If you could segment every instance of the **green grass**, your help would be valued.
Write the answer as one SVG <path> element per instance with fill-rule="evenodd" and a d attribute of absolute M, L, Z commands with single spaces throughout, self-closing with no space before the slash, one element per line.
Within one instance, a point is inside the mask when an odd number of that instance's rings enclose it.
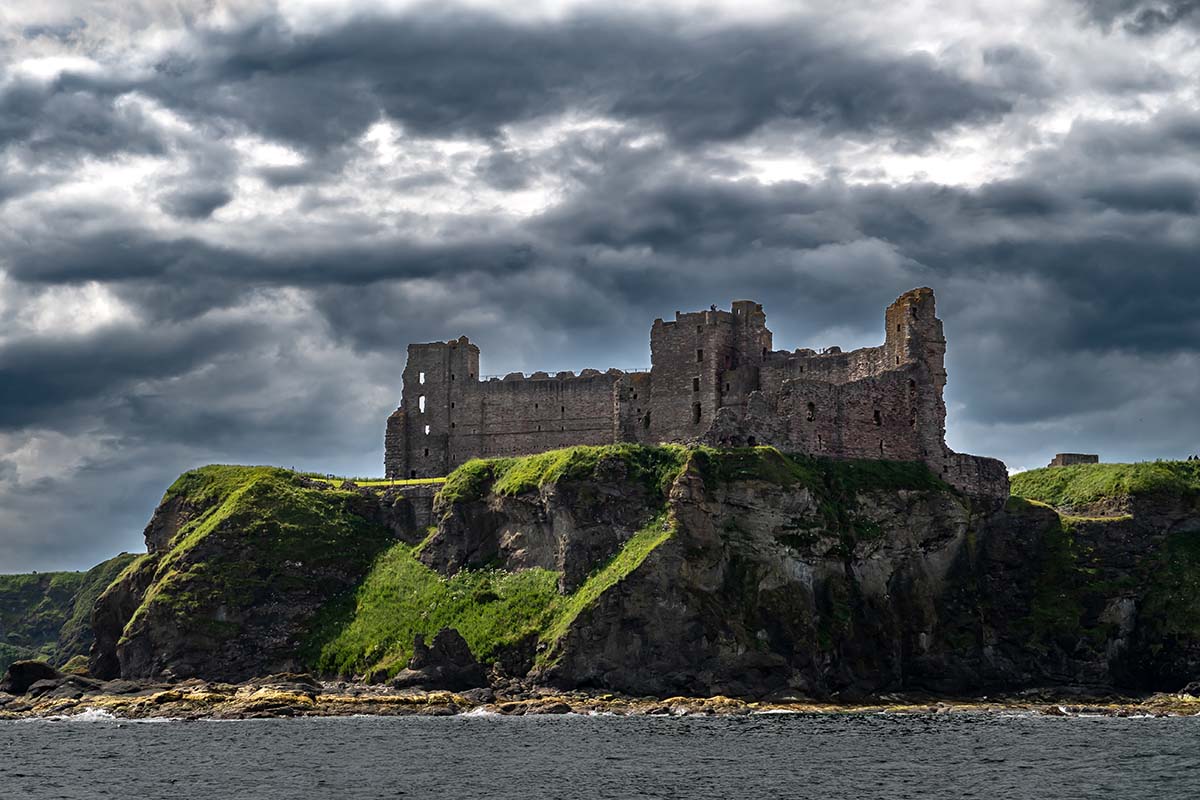
<path fill-rule="evenodd" d="M 1037 469 L 1013 475 L 1011 482 L 1013 495 L 1043 502 L 1055 507 L 1067 507 L 1091 504 L 1100 501 L 1150 494 L 1200 495 L 1200 462 L 1173 461 L 1169 462 L 1144 462 L 1128 464 L 1089 464 Z"/>
<path fill-rule="evenodd" d="M 558 575 L 542 568 L 510 573 L 489 570 L 463 571 L 447 579 L 415 559 L 412 547 L 398 542 L 380 556 L 349 603 L 330 605 L 321 615 L 306 648 L 310 664 L 320 672 L 347 675 L 384 671 L 390 675 L 402 669 L 411 655 L 415 634 L 432 635 L 445 626 L 454 628 L 464 637 L 475 656 L 486 662 L 492 660 L 497 649 L 541 629 L 556 594 Z"/>
<path fill-rule="evenodd" d="M 438 496 L 441 505 L 480 499 L 490 491 L 502 496 L 512 496 L 536 490 L 548 484 L 585 480 L 599 477 L 596 470 L 608 464 L 625 468 L 625 480 L 640 485 L 653 495 L 664 495 L 683 467 L 690 450 L 676 445 L 646 446 L 624 443 L 604 446 L 575 446 L 517 458 L 473 459 L 460 466 L 448 476 Z"/>
<path fill-rule="evenodd" d="M 294 472 L 271 467 L 210 466 L 188 472 L 173 484 L 164 499 L 181 496 L 199 512 L 182 527 L 170 543 L 170 550 L 156 560 L 152 582 L 126 627 L 126 634 L 156 605 L 184 625 L 204 625 L 214 620 L 217 607 L 244 609 L 265 598 L 305 592 L 320 593 L 326 586 L 321 577 L 364 574 L 380 550 L 391 543 L 387 530 L 357 515 L 354 510 L 361 498 L 355 492 L 309 489 Z M 217 636 L 237 633 L 218 625 L 208 625 Z"/>
<path fill-rule="evenodd" d="M 674 535 L 675 530 L 673 521 L 665 513 L 658 516 L 648 525 L 636 533 L 608 563 L 592 573 L 573 594 L 559 599 L 554 605 L 551 621 L 542 634 L 542 640 L 551 645 L 546 657 L 552 657 L 554 646 L 566 633 L 570 626 L 581 613 L 596 602 L 604 593 L 618 584 L 634 572 L 654 550 Z"/>
<path fill-rule="evenodd" d="M 557 641 L 565 634 L 574 620 L 605 593 L 633 573 L 653 550 L 673 534 L 663 515 L 633 536 L 611 560 L 599 568 L 570 596 L 557 594 L 558 573 L 540 568 L 511 572 L 492 570 L 464 570 L 445 578 L 415 559 L 415 548 L 399 542 L 381 555 L 357 592 L 324 609 L 304 649 L 310 666 L 323 674 L 352 675 L 380 673 L 390 676 L 402 669 L 412 654 L 414 636 L 419 633 L 429 636 L 446 626 L 457 630 L 483 664 L 493 662 L 501 649 L 534 635 L 550 646 L 545 652 L 549 658 Z"/>

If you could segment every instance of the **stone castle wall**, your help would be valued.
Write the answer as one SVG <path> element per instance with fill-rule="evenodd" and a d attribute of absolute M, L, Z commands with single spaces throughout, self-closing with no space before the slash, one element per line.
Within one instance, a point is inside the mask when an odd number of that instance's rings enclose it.
<path fill-rule="evenodd" d="M 924 462 L 953 485 L 980 496 L 1007 496 L 1007 473 L 1001 462 L 954 453 L 945 446 L 944 365 L 945 341 L 931 289 L 918 289 L 903 295 L 885 311 L 885 344 L 844 353 L 835 348 L 820 353 L 810 350 L 774 351 L 761 304 L 738 300 L 731 309 L 678 313 L 672 321 L 655 320 L 650 335 L 652 368 L 648 373 L 616 370 L 510 376 L 480 380 L 478 347 L 466 340 L 410 345 L 401 407 L 389 418 L 385 440 L 386 475 L 397 478 L 439 476 L 473 457 L 516 456 L 577 444 L 703 442 L 719 446 L 774 445 L 786 451 L 839 458 L 877 458 Z"/>

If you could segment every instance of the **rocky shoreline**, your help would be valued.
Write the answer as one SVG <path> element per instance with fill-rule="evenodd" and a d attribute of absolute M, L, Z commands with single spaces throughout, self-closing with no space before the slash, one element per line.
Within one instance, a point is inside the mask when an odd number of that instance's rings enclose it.
<path fill-rule="evenodd" d="M 0 721 L 41 718 L 61 719 L 98 712 L 119 719 L 229 720 L 298 717 L 446 715 L 490 713 L 509 716 L 570 714 L 629 716 L 737 716 L 774 713 L 821 714 L 901 714 L 1026 713 L 1059 716 L 1200 716 L 1200 697 L 1187 693 L 1128 697 L 1064 694 L 1063 689 L 1028 691 L 1003 697 L 945 698 L 917 695 L 884 695 L 865 702 L 839 704 L 789 696 L 757 700 L 725 697 L 636 697 L 585 691 L 564 692 L 541 688 L 477 689 L 458 692 L 401 690 L 386 686 L 341 682 L 320 682 L 307 675 L 284 674 L 233 684 L 190 679 L 173 683 L 122 680 L 100 681 L 82 676 L 64 676 L 53 687 L 41 686 L 17 695 L 0 692 Z"/>

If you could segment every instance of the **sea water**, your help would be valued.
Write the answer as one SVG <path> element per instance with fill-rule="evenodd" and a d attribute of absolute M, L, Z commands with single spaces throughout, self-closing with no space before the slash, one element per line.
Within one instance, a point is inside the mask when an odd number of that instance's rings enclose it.
<path fill-rule="evenodd" d="M 521 800 L 603 798 L 811 798 L 826 800 L 877 798 L 1021 798 L 1200 798 L 1200 718 L 1055 717 L 991 713 L 940 715 L 756 715 L 744 717 L 637 717 L 593 716 L 513 717 L 479 714 L 450 717 L 362 717 L 224 721 L 127 722 L 94 712 L 71 718 L 0 722 L 0 798 L 47 798 L 349 800 L 360 798 L 517 798 Z"/>

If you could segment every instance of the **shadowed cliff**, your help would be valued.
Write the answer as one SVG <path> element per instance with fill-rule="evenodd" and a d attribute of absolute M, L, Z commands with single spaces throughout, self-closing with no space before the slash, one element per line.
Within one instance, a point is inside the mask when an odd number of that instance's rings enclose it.
<path fill-rule="evenodd" d="M 729 450 L 617 445 L 571 448 L 524 458 L 470 461 L 449 477 L 434 504 L 435 527 L 415 530 L 401 490 L 328 485 L 278 469 L 220 467 L 188 473 L 170 489 L 147 530 L 148 554 L 126 569 L 96 604 L 92 672 L 101 675 L 243 678 L 291 668 L 383 680 L 405 669 L 416 637 L 453 627 L 494 679 L 654 694 L 796 694 L 847 699 L 885 691 L 924 690 L 948 694 L 1042 686 L 1175 690 L 1200 673 L 1200 632 L 1193 624 L 1200 567 L 1200 516 L 1194 475 L 1173 484 L 1110 480 L 1064 514 L 1040 500 L 1061 504 L 1074 483 L 1095 481 L 1085 466 L 1033 472 L 1014 481 L 1016 496 L 1003 508 L 979 507 L 917 463 L 790 458 L 768 447 Z"/>

